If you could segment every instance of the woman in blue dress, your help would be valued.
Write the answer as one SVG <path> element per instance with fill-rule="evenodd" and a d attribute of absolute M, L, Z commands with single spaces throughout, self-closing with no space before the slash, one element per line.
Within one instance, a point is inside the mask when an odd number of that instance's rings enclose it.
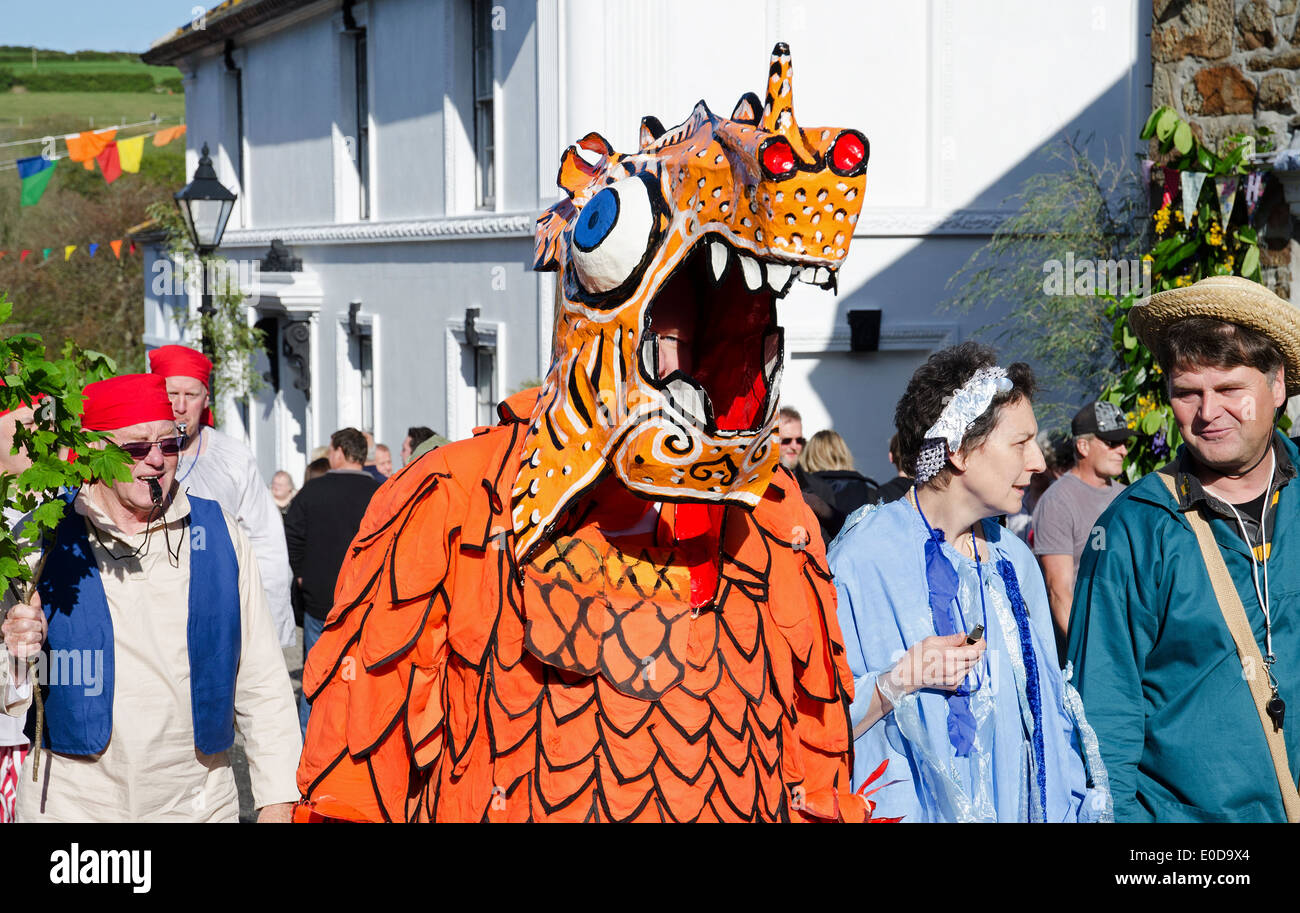
<path fill-rule="evenodd" d="M 1108 820 L 1111 803 L 1104 770 L 1077 694 L 1057 665 L 1052 617 L 1042 577 L 1028 546 L 997 523 L 998 516 L 1016 513 L 1033 474 L 1044 467 L 1031 400 L 1035 379 L 1023 362 L 1000 369 L 992 348 L 966 343 L 935 353 L 913 376 L 895 414 L 902 468 L 917 481 L 906 499 L 865 507 L 850 517 L 828 552 L 839 595 L 838 614 L 856 687 L 850 716 L 854 727 L 854 786 L 860 785 L 887 758 L 891 785 L 875 793 L 876 815 L 910 821 L 1051 821 Z"/>

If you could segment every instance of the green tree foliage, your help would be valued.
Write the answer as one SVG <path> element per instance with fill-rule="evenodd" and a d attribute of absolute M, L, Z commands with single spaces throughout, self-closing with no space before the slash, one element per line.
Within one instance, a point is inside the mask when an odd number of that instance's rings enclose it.
<path fill-rule="evenodd" d="M 1222 154 L 1212 151 L 1196 139 L 1188 124 L 1165 106 L 1151 113 L 1140 138 L 1155 141 L 1162 165 L 1180 171 L 1198 171 L 1208 175 L 1187 228 L 1181 208 L 1181 192 L 1149 216 L 1154 237 L 1147 259 L 1151 263 L 1152 293 L 1184 286 L 1213 275 L 1237 275 L 1260 281 L 1260 253 L 1256 231 L 1248 225 L 1245 205 L 1236 205 L 1229 225 L 1223 226 L 1213 184 L 1216 177 L 1246 174 L 1251 168 L 1247 154 L 1252 145 L 1245 134 L 1226 138 Z M 1104 392 L 1104 398 L 1123 410 L 1137 435 L 1126 459 L 1125 472 L 1130 482 L 1164 464 L 1182 441 L 1168 400 L 1167 383 L 1151 352 L 1138 342 L 1129 325 L 1129 313 L 1140 297 L 1136 293 L 1109 300 L 1105 313 L 1112 326 L 1110 340 L 1124 367 Z"/>
<path fill-rule="evenodd" d="M 1007 315 L 995 328 L 998 338 L 1009 341 L 1017 355 L 1031 361 L 1042 386 L 1050 393 L 1068 395 L 1082 386 L 1099 391 L 1119 372 L 1122 365 L 1110 345 L 1111 323 L 1105 313 L 1106 296 L 1096 288 L 1070 283 L 1062 294 L 1047 288 L 1056 270 L 1084 260 L 1094 263 L 1137 260 L 1145 240 L 1140 229 L 1143 202 L 1139 176 L 1108 161 L 1096 165 L 1076 138 L 1065 138 L 1043 149 L 1044 170 L 1030 177 L 1012 200 L 1017 207 L 991 238 L 947 284 L 956 290 L 950 304 L 963 312 L 1004 302 L 1011 304 Z M 1078 406 L 1078 402 L 1043 402 L 1038 405 L 1044 427 L 1060 425 Z"/>
<path fill-rule="evenodd" d="M 28 564 L 28 558 L 41 549 L 43 539 L 54 530 L 63 514 L 64 502 L 57 497 L 62 488 L 76 488 L 88 480 L 129 480 L 131 460 L 125 452 L 105 440 L 106 433 L 83 431 L 80 426 L 84 385 L 115 374 L 113 360 L 97 352 L 80 350 L 75 344 L 67 343 L 60 358 L 48 359 L 40 336 L 21 332 L 13 335 L 0 334 L 0 366 L 3 370 L 4 386 L 0 387 L 0 409 L 7 410 L 34 404 L 34 427 L 16 426 L 15 450 L 25 449 L 33 464 L 19 475 L 0 473 L 0 483 L 5 505 L 33 515 L 20 538 L 5 524 L 0 524 L 0 575 L 9 586 L 24 585 L 26 602 L 37 577 Z M 5 295 L 0 292 L 0 327 L 9 321 L 13 308 Z"/>

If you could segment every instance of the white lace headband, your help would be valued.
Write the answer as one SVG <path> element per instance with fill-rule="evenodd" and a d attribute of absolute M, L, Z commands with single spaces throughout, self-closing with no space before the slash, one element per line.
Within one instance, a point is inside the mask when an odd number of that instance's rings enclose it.
<path fill-rule="evenodd" d="M 954 392 L 938 419 L 925 433 L 923 446 L 917 458 L 917 482 L 923 484 L 938 474 L 946 464 L 948 455 L 960 449 L 963 438 L 975 421 L 987 411 L 996 395 L 1010 391 L 1013 385 L 1005 369 L 996 366 L 978 369 L 962 387 Z"/>

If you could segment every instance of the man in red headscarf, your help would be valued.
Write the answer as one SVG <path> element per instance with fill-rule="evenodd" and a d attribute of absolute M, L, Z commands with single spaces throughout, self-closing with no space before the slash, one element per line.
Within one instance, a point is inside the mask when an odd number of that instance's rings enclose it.
<path fill-rule="evenodd" d="M 176 423 L 183 426 L 184 442 L 177 469 L 177 479 L 187 492 L 215 501 L 237 520 L 251 541 L 281 646 L 293 645 L 295 624 L 290 596 L 291 575 L 282 517 L 248 447 L 241 441 L 212 427 L 210 392 L 211 361 L 196 350 L 180 345 L 167 345 L 149 352 L 151 374 L 164 376 Z"/>
<path fill-rule="evenodd" d="M 9 715 L 26 716 L 32 698 L 24 659 L 34 655 L 46 712 L 39 783 L 32 783 L 33 751 L 24 764 L 18 790 L 17 817 L 20 821 L 238 820 L 238 793 L 227 753 L 238 727 L 248 752 L 254 798 L 262 820 L 286 820 L 297 791 L 293 775 L 302 744 L 291 689 L 248 538 L 216 502 L 189 496 L 175 483 L 179 438 L 163 379 L 155 375 L 127 375 L 88 385 L 82 424 L 86 430 L 103 431 L 133 458 L 130 481 L 92 483 L 66 495 L 70 507 L 45 549 L 45 563 L 32 604 L 11 605 L 1 630 L 12 660 L 0 662 L 0 685 Z"/>

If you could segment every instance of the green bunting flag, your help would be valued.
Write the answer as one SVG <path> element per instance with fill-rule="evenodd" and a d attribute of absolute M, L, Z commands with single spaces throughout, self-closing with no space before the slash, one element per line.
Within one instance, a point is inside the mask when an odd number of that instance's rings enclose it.
<path fill-rule="evenodd" d="M 53 174 L 56 162 L 41 156 L 35 156 L 17 160 L 17 168 L 21 181 L 21 206 L 36 205 L 45 191 Z"/>

